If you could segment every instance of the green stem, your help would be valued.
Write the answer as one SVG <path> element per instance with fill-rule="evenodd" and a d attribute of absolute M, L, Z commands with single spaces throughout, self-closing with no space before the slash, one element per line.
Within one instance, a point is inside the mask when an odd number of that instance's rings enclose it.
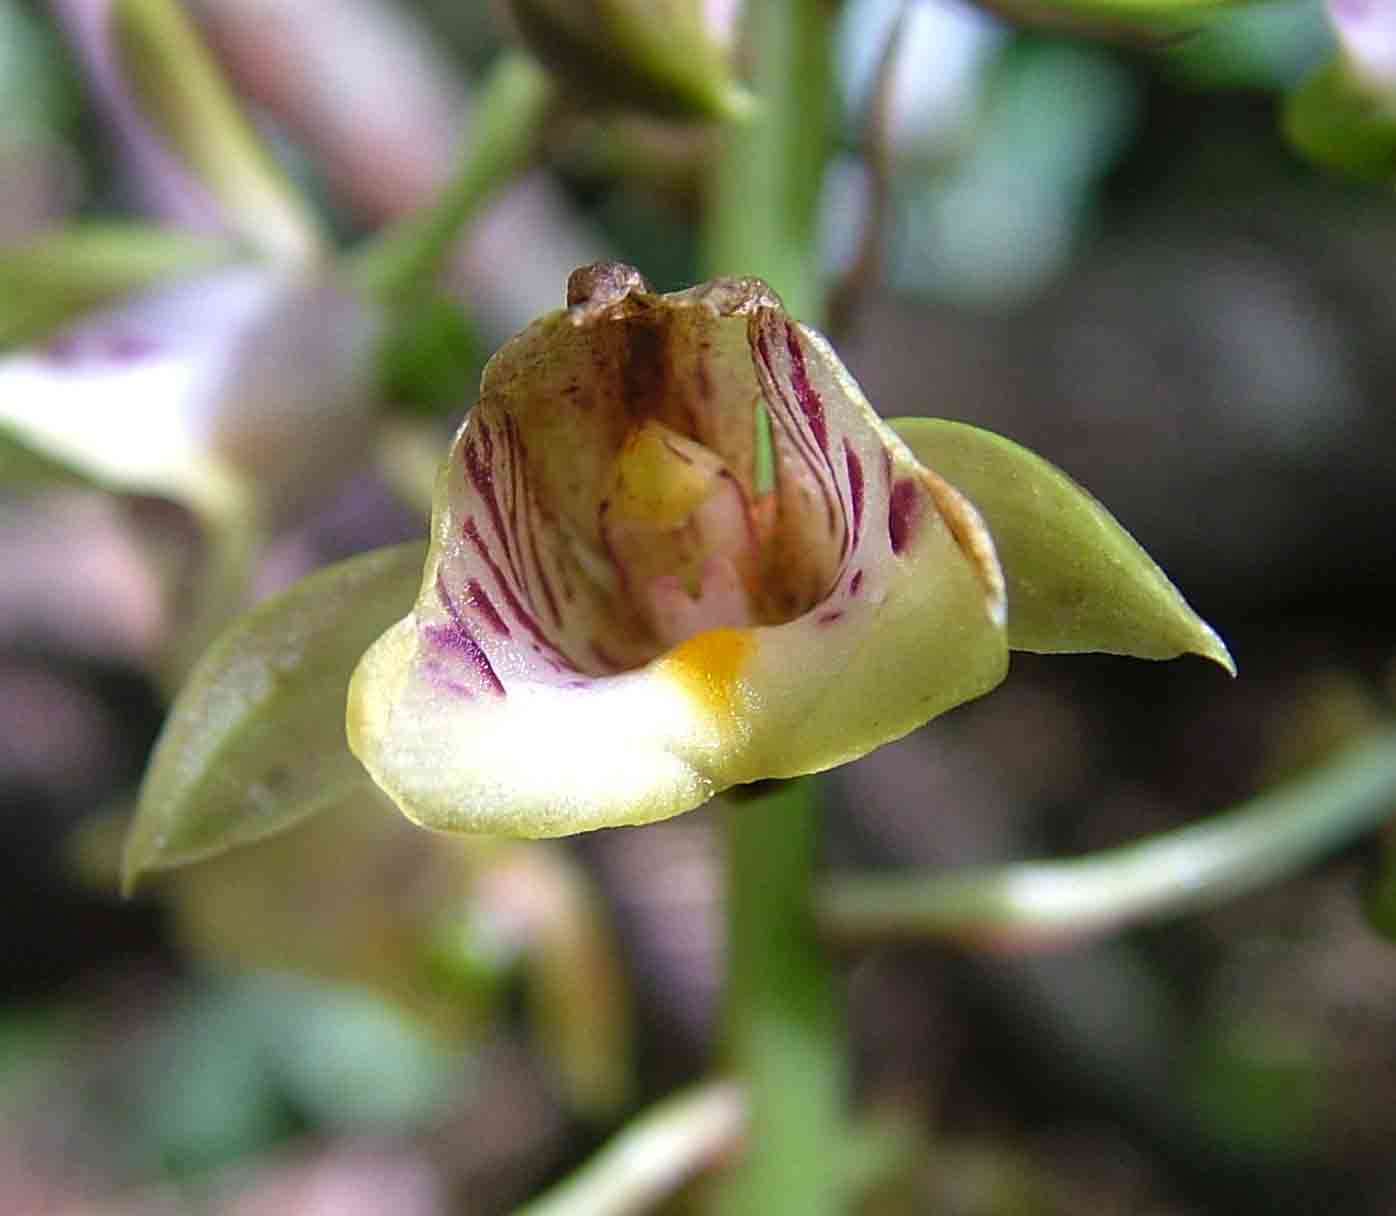
<path fill-rule="evenodd" d="M 818 808 L 812 780 L 763 784 L 744 796 L 725 799 L 728 853 L 728 945 L 725 1044 L 732 1067 L 748 1088 L 750 1115 L 749 1149 L 718 1190 L 718 1212 L 733 1216 L 822 1216 L 843 1210 L 839 1155 L 833 1149 L 841 1140 L 845 1071 L 845 1048 L 840 1004 L 827 954 L 817 936 L 809 901 L 818 849 Z"/>
<path fill-rule="evenodd" d="M 887 877 L 835 878 L 825 883 L 817 903 L 820 924 L 829 936 L 841 941 L 948 938 L 1013 949 L 1057 944 L 1218 903 L 1296 873 L 1396 815 L 1396 732 L 1389 732 L 1347 752 L 1314 772 L 1213 819 L 1078 860 Z"/>
<path fill-rule="evenodd" d="M 818 325 L 824 307 L 818 262 L 818 205 L 829 144 L 832 80 L 829 0 L 765 0 L 751 6 L 750 31 L 755 53 L 753 86 L 758 99 L 756 113 L 747 121 L 728 125 L 709 210 L 704 252 L 709 275 L 761 276 L 778 291 L 791 315 Z"/>
<path fill-rule="evenodd" d="M 839 1002 L 829 962 L 816 937 L 810 904 L 820 823 L 811 782 L 766 785 L 740 799 L 729 796 L 724 807 L 728 837 L 728 984 L 725 1033 L 730 1060 L 748 1088 L 751 1116 L 750 1149 L 717 1193 L 720 1213 L 813 1216 L 841 1211 L 835 1154 L 829 1150 L 841 1132 L 846 1050 Z M 816 236 L 818 201 L 828 146 L 831 90 L 830 5 L 824 0 L 767 0 L 748 7 L 758 110 L 748 121 L 728 126 L 706 218 L 704 254 L 708 273 L 763 277 L 780 293 L 793 315 L 817 322 L 821 303 Z M 757 467 L 773 474 L 768 418 L 758 431 Z"/>
<path fill-rule="evenodd" d="M 745 1123 L 745 1107 L 739 1087 L 729 1081 L 698 1087 L 658 1105 L 624 1129 L 579 1170 L 557 1186 L 516 1212 L 515 1216 L 638 1216 L 649 1212 L 702 1169 L 737 1148 Z"/>
<path fill-rule="evenodd" d="M 310 205 L 293 186 L 245 116 L 193 22 L 177 0 L 116 0 L 111 15 L 114 38 L 124 69 L 147 114 L 180 157 L 220 203 L 229 222 L 241 238 L 271 258 L 305 261 L 323 252 L 322 233 Z"/>
<path fill-rule="evenodd" d="M 534 154 L 542 124 L 554 96 L 550 78 L 535 62 L 523 54 L 506 52 L 499 58 L 483 88 L 469 146 L 457 172 L 434 205 L 424 213 L 410 217 L 382 233 L 350 256 L 351 269 L 360 286 L 382 299 L 395 300 L 413 291 L 436 273 L 461 232 L 500 188 L 507 184 Z"/>
<path fill-rule="evenodd" d="M 832 93 L 831 41 L 827 0 L 767 0 L 751 7 L 750 32 L 756 55 L 752 84 L 759 97 L 757 112 L 746 121 L 729 124 L 715 177 L 704 242 L 704 257 L 709 275 L 761 276 L 779 292 L 790 314 L 817 326 L 824 308 L 817 249 L 818 204 L 827 155 Z M 757 412 L 755 492 L 766 494 L 774 487 L 774 456 L 768 414 Z"/>

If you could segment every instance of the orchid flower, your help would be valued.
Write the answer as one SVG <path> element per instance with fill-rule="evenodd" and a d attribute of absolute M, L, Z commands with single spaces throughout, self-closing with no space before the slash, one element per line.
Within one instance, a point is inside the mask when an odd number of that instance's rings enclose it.
<path fill-rule="evenodd" d="M 342 478 L 344 465 L 362 451 L 376 404 L 371 373 L 380 324 L 375 311 L 329 272 L 244 264 L 157 287 L 85 316 L 35 346 L 0 357 L 0 431 L 30 450 L 107 486 L 201 505 L 220 494 L 235 495 L 240 482 L 253 487 L 266 513 L 283 516 Z"/>
<path fill-rule="evenodd" d="M 1193 650 L 1230 667 L 1224 646 L 1117 523 L 1064 475 L 1007 441 L 955 423 L 881 421 L 823 337 L 791 318 L 759 279 L 720 279 L 676 294 L 656 295 L 633 268 L 603 263 L 573 273 L 566 309 L 544 316 L 497 352 L 485 371 L 479 401 L 456 436 L 437 482 L 430 546 L 415 608 L 368 649 L 349 685 L 348 734 L 351 750 L 408 817 L 435 830 L 545 836 L 659 820 L 698 806 L 730 785 L 816 772 L 861 756 L 995 686 L 1005 676 L 1009 649 L 1104 650 L 1163 658 Z"/>
<path fill-rule="evenodd" d="M 381 327 L 380 311 L 328 270 L 248 264 L 225 268 L 145 291 L 83 317 L 27 349 L 0 356 L 0 457 L 8 475 L 74 478 L 120 492 L 166 498 L 187 507 L 200 526 L 204 548 L 195 583 L 185 594 L 182 625 L 158 660 L 167 678 L 177 679 L 239 609 L 262 537 L 332 489 L 364 454 L 375 420 L 377 393 L 373 374 Z"/>

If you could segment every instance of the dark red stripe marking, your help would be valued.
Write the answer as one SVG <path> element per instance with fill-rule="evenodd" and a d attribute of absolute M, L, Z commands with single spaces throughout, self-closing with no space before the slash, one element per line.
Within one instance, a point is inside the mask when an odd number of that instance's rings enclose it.
<path fill-rule="evenodd" d="M 534 639 L 551 651 L 566 659 L 519 600 L 510 583 L 486 546 L 472 517 L 467 517 L 462 526 L 462 533 L 470 542 L 489 569 L 499 590 L 505 599 L 508 613 L 516 619 Z"/>
<path fill-rule="evenodd" d="M 520 517 L 522 511 L 523 527 L 529 527 L 528 514 L 531 500 L 529 496 L 528 479 L 528 469 L 521 441 L 518 434 L 517 421 L 511 413 L 504 417 L 504 434 L 509 462 L 509 474 L 510 496 L 509 504 L 510 546 L 516 545 L 520 548 L 517 566 L 511 559 L 510 566 L 519 584 L 520 591 L 528 597 L 531 605 L 537 607 L 522 576 L 526 562 L 521 540 Z M 512 546 L 509 551 L 512 559 Z"/>
<path fill-rule="evenodd" d="M 792 405 L 784 391 L 771 359 L 770 348 L 764 331 L 758 331 L 757 340 L 758 355 L 770 381 L 775 399 L 772 404 L 780 407 L 773 412 L 780 423 L 782 430 L 793 445 L 797 454 L 807 468 L 816 485 L 822 488 L 826 511 L 826 524 L 831 534 L 837 526 L 837 514 L 833 501 L 838 487 L 829 485 L 826 473 L 828 469 L 827 456 L 821 461 L 821 454 L 815 449 L 807 427 L 800 424 L 796 406 Z"/>
<path fill-rule="evenodd" d="M 821 451 L 828 455 L 828 427 L 822 400 L 810 382 L 804 356 L 793 326 L 787 323 L 785 327 L 787 349 L 791 363 L 791 382 L 799 405 L 806 418 Z"/>
<path fill-rule="evenodd" d="M 467 586 L 468 598 L 471 605 L 485 622 L 498 634 L 505 637 L 511 636 L 508 626 L 493 604 L 487 593 L 477 580 L 470 579 Z"/>
<path fill-rule="evenodd" d="M 426 631 L 429 638 L 438 645 L 453 650 L 465 658 L 492 691 L 501 696 L 506 695 L 504 686 L 495 672 L 487 655 L 473 634 L 445 584 L 443 574 L 438 570 L 436 592 L 450 619 L 449 625 L 428 626 Z"/>
<path fill-rule="evenodd" d="M 844 441 L 845 461 L 850 493 L 854 537 L 860 536 L 864 505 L 864 476 L 860 459 L 847 437 Z"/>
<path fill-rule="evenodd" d="M 462 446 L 467 474 L 476 493 L 483 501 L 489 513 L 492 525 L 516 583 L 522 586 L 522 580 L 511 545 L 511 531 L 506 528 L 499 505 L 495 475 L 493 433 L 478 415 L 471 418 L 471 432 Z"/>

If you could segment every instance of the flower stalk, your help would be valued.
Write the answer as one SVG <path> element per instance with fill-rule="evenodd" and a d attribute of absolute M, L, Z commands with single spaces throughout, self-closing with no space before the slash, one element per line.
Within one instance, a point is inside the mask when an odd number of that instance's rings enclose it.
<path fill-rule="evenodd" d="M 819 836 L 819 812 L 812 779 L 760 784 L 725 801 L 728 951 L 724 1033 L 729 1062 L 747 1086 L 751 1115 L 747 1152 L 718 1188 L 716 1210 L 722 1216 L 754 1212 L 814 1216 L 840 1210 L 831 1144 L 836 1143 L 843 1112 L 847 1046 L 834 978 L 812 919 L 811 900 Z M 757 112 L 750 121 L 728 126 L 706 219 L 705 259 L 710 273 L 757 274 L 770 282 L 794 314 L 817 324 L 822 311 L 816 243 L 817 203 L 825 165 L 831 77 L 829 6 L 821 0 L 772 0 L 753 7 L 749 18 Z M 757 417 L 757 479 L 768 486 L 774 475 L 770 416 L 762 409 Z"/>
<path fill-rule="evenodd" d="M 827 953 L 816 932 L 810 900 L 818 854 L 819 807 L 812 778 L 797 781 L 762 783 L 724 799 L 727 855 L 727 988 L 724 1016 L 725 1051 L 734 1074 L 742 1079 L 749 1093 L 750 1130 L 746 1152 L 718 1187 L 717 1216 L 762 1212 L 774 1216 L 829 1216 L 842 1210 L 838 1154 L 832 1151 L 842 1136 L 846 1045 L 842 1011 Z"/>
<path fill-rule="evenodd" d="M 217 64 L 183 6 L 171 0 L 117 0 L 112 9 L 113 34 L 125 68 L 146 113 L 177 154 L 218 201 L 231 228 L 254 249 L 274 259 L 291 262 L 311 261 L 325 253 L 324 236 L 309 204 L 293 186 L 242 111 Z"/>
<path fill-rule="evenodd" d="M 553 98 L 553 86 L 545 72 L 527 55 L 506 52 L 497 61 L 484 85 L 470 140 L 456 173 L 432 207 L 389 228 L 350 257 L 351 272 L 360 287 L 389 302 L 407 295 L 435 275 L 462 230 L 500 190 L 511 182 L 534 153 L 542 124 Z"/>

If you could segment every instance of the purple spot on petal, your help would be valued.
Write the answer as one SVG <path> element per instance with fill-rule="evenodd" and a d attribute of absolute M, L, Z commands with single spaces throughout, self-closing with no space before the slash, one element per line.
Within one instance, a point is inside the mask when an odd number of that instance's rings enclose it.
<path fill-rule="evenodd" d="M 844 614 L 842 610 L 835 609 L 824 612 L 816 618 L 816 624 L 823 626 L 827 626 L 836 622 L 842 618 Z"/>
<path fill-rule="evenodd" d="M 442 662 L 434 658 L 426 661 L 423 665 L 424 673 L 436 686 L 465 700 L 474 700 L 475 691 L 448 674 Z"/>
<path fill-rule="evenodd" d="M 147 335 L 127 332 L 114 334 L 109 337 L 105 345 L 106 353 L 113 362 L 126 363 L 138 361 L 149 357 L 159 351 L 159 342 Z"/>
<path fill-rule="evenodd" d="M 66 366 L 79 366 L 85 364 L 126 364 L 140 361 L 158 353 L 161 348 L 159 341 L 148 335 L 130 331 L 89 331 L 77 333 L 72 332 L 55 335 L 41 348 L 44 357 L 53 363 Z"/>
<path fill-rule="evenodd" d="M 79 362 L 82 354 L 82 347 L 79 339 L 71 333 L 55 335 L 45 344 L 42 351 L 44 358 L 56 364 L 66 366 Z"/>
<path fill-rule="evenodd" d="M 854 572 L 849 582 L 848 589 L 850 596 L 857 596 L 860 592 L 864 576 L 863 572 L 861 569 Z"/>
<path fill-rule="evenodd" d="M 893 485 L 889 501 L 888 530 L 893 552 L 900 555 L 909 544 L 923 508 L 924 499 L 917 481 L 912 478 L 903 478 Z"/>
<path fill-rule="evenodd" d="M 862 517 L 864 508 L 864 477 L 860 459 L 848 440 L 844 439 L 845 461 L 849 484 L 853 524 L 852 530 L 855 538 L 860 534 Z"/>

